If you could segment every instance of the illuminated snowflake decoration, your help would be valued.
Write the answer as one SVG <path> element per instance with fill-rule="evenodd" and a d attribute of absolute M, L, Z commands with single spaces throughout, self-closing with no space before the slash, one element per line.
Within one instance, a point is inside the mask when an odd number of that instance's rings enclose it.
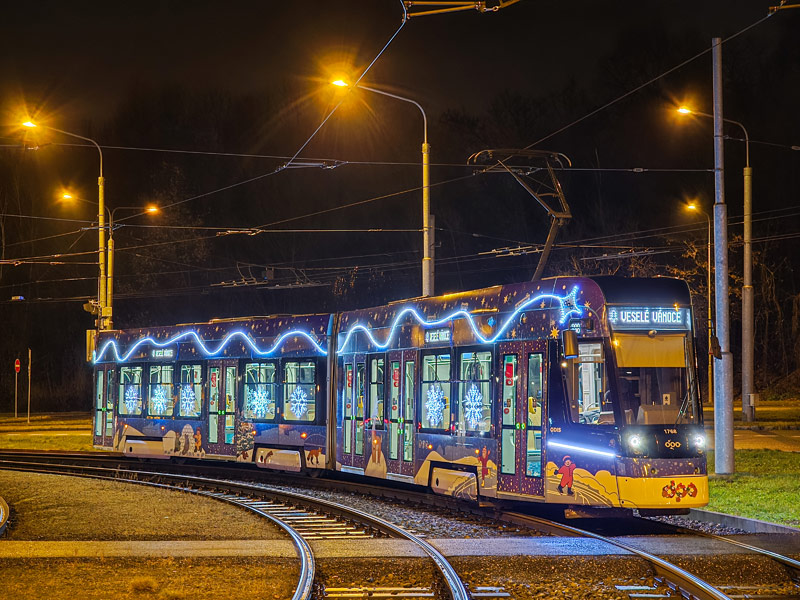
<path fill-rule="evenodd" d="M 434 427 L 435 427 L 442 423 L 443 419 L 443 412 L 445 407 L 444 396 L 444 392 L 441 387 L 442 386 L 435 385 L 428 387 L 427 396 L 427 401 L 425 402 L 425 406 L 429 423 Z"/>
<path fill-rule="evenodd" d="M 297 386 L 292 393 L 290 397 L 290 409 L 297 418 L 301 418 L 308 412 L 308 396 L 304 390 L 299 386 Z"/>
<path fill-rule="evenodd" d="M 153 389 L 150 401 L 152 406 L 155 410 L 155 412 L 160 413 L 166 412 L 167 404 L 167 391 L 162 385 L 158 385 Z"/>
<path fill-rule="evenodd" d="M 250 388 L 250 395 L 249 402 L 250 410 L 257 418 L 261 418 L 265 417 L 270 403 L 269 395 L 266 389 L 262 387 L 257 387 L 256 389 Z"/>
<path fill-rule="evenodd" d="M 135 412 L 138 406 L 139 399 L 139 395 L 138 386 L 132 385 L 128 385 L 126 388 L 124 398 L 124 403 L 129 414 Z"/>
<path fill-rule="evenodd" d="M 180 400 L 181 410 L 183 414 L 195 412 L 195 407 L 196 395 L 192 385 L 187 384 L 182 386 L 181 385 Z"/>
<path fill-rule="evenodd" d="M 476 427 L 483 417 L 483 397 L 478 388 L 477 385 L 473 384 L 472 385 L 467 392 L 463 402 L 465 418 L 472 428 Z"/>

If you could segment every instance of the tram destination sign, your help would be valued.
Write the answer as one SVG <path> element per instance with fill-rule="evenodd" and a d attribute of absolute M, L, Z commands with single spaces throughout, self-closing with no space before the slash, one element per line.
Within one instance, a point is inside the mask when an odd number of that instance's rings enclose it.
<path fill-rule="evenodd" d="M 625 306 L 610 306 L 607 313 L 609 323 L 615 330 L 628 329 L 654 329 L 687 330 L 691 328 L 690 309 L 682 307 L 647 307 Z"/>
<path fill-rule="evenodd" d="M 151 358 L 158 359 L 170 359 L 174 358 L 174 348 L 155 348 L 151 350 Z"/>
<path fill-rule="evenodd" d="M 425 330 L 425 343 L 441 343 L 450 342 L 451 338 L 451 333 L 450 329 L 434 329 L 430 330 Z"/>

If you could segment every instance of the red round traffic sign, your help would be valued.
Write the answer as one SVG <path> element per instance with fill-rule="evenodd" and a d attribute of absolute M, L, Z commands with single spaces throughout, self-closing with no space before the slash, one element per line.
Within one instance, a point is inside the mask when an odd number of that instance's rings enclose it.
<path fill-rule="evenodd" d="M 19 373 L 21 369 L 21 364 L 19 359 L 16 359 L 14 364 L 14 368 L 16 373 Z"/>

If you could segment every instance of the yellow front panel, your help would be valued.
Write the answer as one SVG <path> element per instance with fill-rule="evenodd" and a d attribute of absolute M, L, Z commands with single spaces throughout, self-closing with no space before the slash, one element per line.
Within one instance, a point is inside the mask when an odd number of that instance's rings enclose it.
<path fill-rule="evenodd" d="M 621 502 L 621 506 L 627 508 L 694 508 L 708 505 L 708 481 L 706 475 L 677 475 L 669 477 L 650 477 L 646 478 L 618 477 L 618 485 Z"/>

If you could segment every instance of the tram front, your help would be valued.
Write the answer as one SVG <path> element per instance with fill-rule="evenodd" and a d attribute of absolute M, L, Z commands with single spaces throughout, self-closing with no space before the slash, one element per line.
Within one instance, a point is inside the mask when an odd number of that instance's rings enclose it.
<path fill-rule="evenodd" d="M 611 361 L 614 373 L 609 383 L 617 388 L 607 391 L 620 433 L 616 469 L 620 506 L 642 510 L 668 508 L 683 509 L 705 505 L 709 501 L 705 453 L 706 438 L 703 426 L 693 340 L 691 306 L 675 303 L 671 306 L 607 306 Z"/>
<path fill-rule="evenodd" d="M 614 277 L 592 277 L 602 295 L 591 302 L 592 319 L 576 319 L 562 335 L 562 361 L 559 374 L 554 372 L 550 378 L 547 478 L 547 502 L 637 509 L 645 513 L 674 513 L 708 504 L 705 436 L 696 367 L 691 300 L 686 282 L 674 279 L 629 279 Z M 600 323 L 598 328 L 583 327 L 584 321 Z M 558 406 L 561 397 L 567 402 L 562 412 Z"/>

